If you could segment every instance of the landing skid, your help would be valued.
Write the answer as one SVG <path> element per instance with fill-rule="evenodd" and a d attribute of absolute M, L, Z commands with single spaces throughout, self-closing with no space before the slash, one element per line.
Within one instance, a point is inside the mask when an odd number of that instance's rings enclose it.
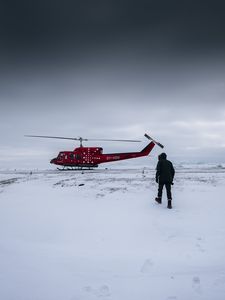
<path fill-rule="evenodd" d="M 95 168 L 93 167 L 64 167 L 62 168 L 57 168 L 57 170 L 62 171 L 75 171 L 88 170 L 92 170 Z"/>

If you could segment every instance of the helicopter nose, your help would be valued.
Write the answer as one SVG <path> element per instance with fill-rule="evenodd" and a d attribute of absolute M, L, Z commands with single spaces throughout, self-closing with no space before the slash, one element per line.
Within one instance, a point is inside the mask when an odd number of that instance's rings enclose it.
<path fill-rule="evenodd" d="M 49 162 L 52 164 L 54 164 L 56 162 L 56 158 L 54 158 Z"/>

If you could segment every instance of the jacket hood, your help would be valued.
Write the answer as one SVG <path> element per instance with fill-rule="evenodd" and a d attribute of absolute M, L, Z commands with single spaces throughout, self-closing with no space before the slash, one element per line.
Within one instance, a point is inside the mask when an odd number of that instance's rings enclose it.
<path fill-rule="evenodd" d="M 160 155 L 160 159 L 166 159 L 167 157 L 166 153 L 161 153 Z"/>

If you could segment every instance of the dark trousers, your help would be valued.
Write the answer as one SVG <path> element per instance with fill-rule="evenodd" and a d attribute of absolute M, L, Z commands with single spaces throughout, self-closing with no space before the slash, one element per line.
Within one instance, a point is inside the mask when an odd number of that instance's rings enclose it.
<path fill-rule="evenodd" d="M 162 196 L 163 188 L 165 184 L 167 194 L 167 198 L 170 199 L 172 199 L 171 190 L 171 184 L 169 183 L 159 183 L 158 188 L 158 197 L 161 198 Z"/>

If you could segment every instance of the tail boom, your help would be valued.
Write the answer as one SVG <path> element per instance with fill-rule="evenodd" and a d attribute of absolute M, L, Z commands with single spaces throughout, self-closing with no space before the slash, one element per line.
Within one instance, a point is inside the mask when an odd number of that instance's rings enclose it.
<path fill-rule="evenodd" d="M 130 159 L 135 158 L 146 156 L 150 153 L 153 148 L 154 148 L 155 144 L 154 142 L 150 142 L 142 151 L 138 152 L 122 153 L 104 154 L 102 155 L 101 159 L 102 160 L 97 163 L 103 163 L 115 161 L 122 160 Z"/>

